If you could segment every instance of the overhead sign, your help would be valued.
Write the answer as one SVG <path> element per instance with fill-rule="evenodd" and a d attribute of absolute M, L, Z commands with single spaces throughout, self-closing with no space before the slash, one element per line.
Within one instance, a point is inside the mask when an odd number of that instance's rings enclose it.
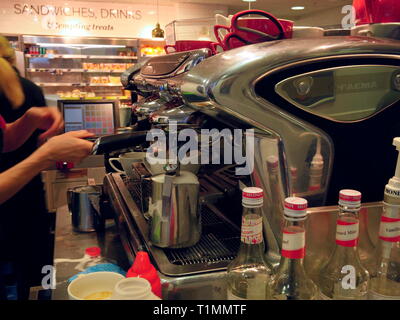
<path fill-rule="evenodd" d="M 157 7 L 154 5 L 140 4 L 126 4 L 110 3 L 88 2 L 77 2 L 44 1 L 30 0 L 29 2 L 19 1 L 6 1 L 2 0 L 0 4 L 0 33 L 43 35 L 58 35 L 69 36 L 130 37 L 151 38 L 151 30 L 154 28 L 157 21 Z M 159 6 L 159 17 L 161 26 L 163 27 L 170 22 L 175 19 L 175 6 Z"/>

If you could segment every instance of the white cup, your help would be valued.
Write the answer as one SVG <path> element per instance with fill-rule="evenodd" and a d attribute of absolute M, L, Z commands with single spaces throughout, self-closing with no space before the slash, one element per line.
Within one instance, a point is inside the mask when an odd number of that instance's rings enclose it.
<path fill-rule="evenodd" d="M 197 174 L 200 168 L 200 158 L 199 154 L 201 154 L 197 151 L 194 151 L 192 156 L 186 158 L 189 163 L 183 164 L 181 163 L 180 167 L 180 171 L 188 171 L 194 174 Z M 165 173 L 164 168 L 165 164 L 161 163 L 150 163 L 157 160 L 150 157 L 152 156 L 148 155 L 147 155 L 144 162 L 146 167 L 150 171 L 152 175 L 156 175 Z M 196 163 L 191 163 L 193 162 L 198 162 Z"/>
<path fill-rule="evenodd" d="M 71 300 L 109 300 L 114 292 L 115 285 L 121 280 L 124 279 L 124 276 L 118 273 L 112 272 L 95 272 L 93 273 L 85 274 L 79 276 L 70 283 L 67 289 L 69 298 Z"/>
<path fill-rule="evenodd" d="M 143 278 L 137 277 L 132 277 L 130 278 L 126 278 L 121 280 L 116 284 L 114 289 L 114 293 L 111 298 L 111 300 L 162 300 L 151 291 L 151 286 L 149 281 Z"/>
<path fill-rule="evenodd" d="M 133 173 L 132 168 L 132 163 L 137 162 L 142 162 L 146 156 L 146 152 L 130 152 L 122 154 L 117 158 L 109 158 L 109 163 L 112 168 L 116 171 L 118 172 L 125 173 L 128 177 L 132 177 Z M 118 169 L 113 163 L 113 161 L 118 161 L 121 165 L 123 169 L 123 170 Z"/>

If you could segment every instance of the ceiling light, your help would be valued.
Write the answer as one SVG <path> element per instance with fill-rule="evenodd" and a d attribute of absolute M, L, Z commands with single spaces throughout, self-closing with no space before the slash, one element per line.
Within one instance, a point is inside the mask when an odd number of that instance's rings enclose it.
<path fill-rule="evenodd" d="M 152 38 L 164 38 L 164 31 L 165 30 L 161 29 L 159 22 L 159 1 L 157 0 L 156 6 L 157 12 L 157 18 L 156 29 L 155 27 L 152 31 Z"/>
<path fill-rule="evenodd" d="M 258 0 L 241 0 L 244 2 L 255 2 Z"/>
<path fill-rule="evenodd" d="M 306 8 L 303 6 L 295 6 L 291 7 L 291 10 L 303 10 Z"/>

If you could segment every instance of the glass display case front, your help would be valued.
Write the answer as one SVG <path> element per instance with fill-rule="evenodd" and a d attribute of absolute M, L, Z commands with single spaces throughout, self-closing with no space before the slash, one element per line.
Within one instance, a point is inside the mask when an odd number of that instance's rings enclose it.
<path fill-rule="evenodd" d="M 23 37 L 27 77 L 43 88 L 45 95 L 57 94 L 59 98 L 88 98 L 112 96 L 124 96 L 120 79 L 120 74 L 133 65 L 138 60 L 138 39 L 111 39 L 89 38 L 45 37 L 25 36 Z"/>

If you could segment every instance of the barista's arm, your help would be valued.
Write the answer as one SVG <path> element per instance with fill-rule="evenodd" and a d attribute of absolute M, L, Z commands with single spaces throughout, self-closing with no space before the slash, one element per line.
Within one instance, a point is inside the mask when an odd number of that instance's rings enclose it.
<path fill-rule="evenodd" d="M 20 118 L 14 122 L 6 125 L 6 127 L 3 131 L 3 145 L 3 152 L 9 152 L 18 149 L 32 134 L 37 129 L 47 130 L 38 137 L 43 140 L 59 133 L 63 125 L 62 117 L 57 108 L 51 107 L 32 107 Z"/>
<path fill-rule="evenodd" d="M 32 134 L 36 129 L 36 127 L 33 122 L 28 119 L 27 117 L 23 116 L 14 122 L 6 125 L 5 129 L 3 131 L 3 152 L 7 153 L 15 150 L 25 143 L 25 142 Z"/>
<path fill-rule="evenodd" d="M 13 167 L 0 174 L 0 204 L 4 202 L 10 198 L 25 186 L 29 181 L 43 170 L 47 168 L 53 163 L 57 161 L 64 161 L 78 163 L 92 152 L 93 143 L 83 139 L 94 136 L 93 134 L 84 130 L 66 133 L 50 139 L 27 158 Z"/>
<path fill-rule="evenodd" d="M 19 191 L 31 180 L 41 171 L 47 168 L 51 164 L 39 155 L 41 154 L 34 153 L 24 160 L 13 167 L 7 170 L 0 174 L 0 204 L 8 200 Z"/>

